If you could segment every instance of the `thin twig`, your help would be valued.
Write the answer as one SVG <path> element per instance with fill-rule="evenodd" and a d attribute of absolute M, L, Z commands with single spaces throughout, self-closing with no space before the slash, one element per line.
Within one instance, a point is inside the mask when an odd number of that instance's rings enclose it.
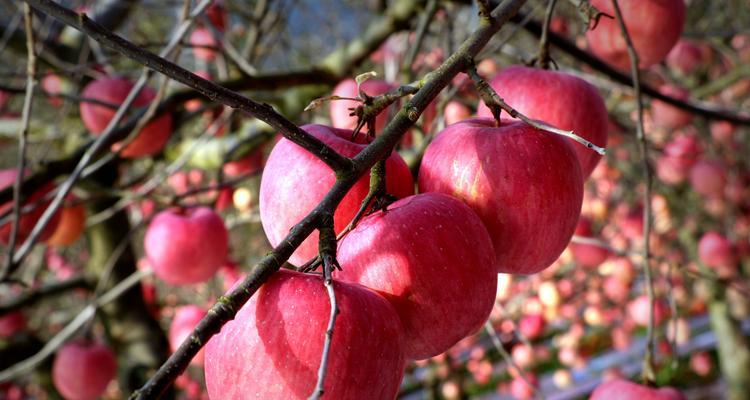
<path fill-rule="evenodd" d="M 62 281 L 45 284 L 37 288 L 24 292 L 12 299 L 6 302 L 0 303 L 0 315 L 4 314 L 17 309 L 28 306 L 47 297 L 57 295 L 71 290 L 85 288 L 89 287 L 87 280 L 81 275 Z"/>
<path fill-rule="evenodd" d="M 645 134 L 643 119 L 643 106 L 640 83 L 640 73 L 638 67 L 639 60 L 621 13 L 617 0 L 612 0 L 615 13 L 622 34 L 626 42 L 630 59 L 631 71 L 637 109 L 637 137 L 645 181 L 643 220 L 644 225 L 643 240 L 643 267 L 645 275 L 648 296 L 650 305 L 647 332 L 647 346 L 643 366 L 643 378 L 646 383 L 654 383 L 656 378 L 654 359 L 655 345 L 655 323 L 654 316 L 655 298 L 653 280 L 650 264 L 650 236 L 652 224 L 651 201 L 652 175 L 648 159 L 648 141 Z"/>
<path fill-rule="evenodd" d="M 510 354 L 504 347 L 500 338 L 490 320 L 488 319 L 485 323 L 484 327 L 492 342 L 494 347 L 505 361 L 508 364 L 518 372 L 519 376 L 533 391 L 536 397 L 544 398 L 542 394 L 538 390 L 527 378 L 524 370 L 517 365 Z"/>
<path fill-rule="evenodd" d="M 548 36 L 556 2 L 556 0 L 548 0 L 543 27 L 542 33 L 539 44 L 539 50 L 537 58 L 537 61 L 540 67 L 548 70 L 551 59 L 549 51 L 549 38 Z M 552 61 L 553 65 L 554 61 Z"/>
<path fill-rule="evenodd" d="M 427 33 L 429 26 L 437 11 L 437 0 L 428 0 L 428 2 L 424 12 L 421 16 L 416 31 L 414 43 L 410 45 L 409 51 L 402 66 L 402 74 L 406 77 L 406 81 L 412 81 L 412 66 L 421 47 L 426 33 Z"/>

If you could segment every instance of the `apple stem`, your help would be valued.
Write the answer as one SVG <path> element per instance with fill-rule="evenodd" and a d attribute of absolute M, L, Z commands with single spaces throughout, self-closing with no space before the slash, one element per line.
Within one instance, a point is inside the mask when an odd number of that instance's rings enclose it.
<path fill-rule="evenodd" d="M 487 82 L 478 73 L 475 66 L 471 66 L 467 71 L 475 85 L 482 99 L 492 112 L 494 117 L 498 124 L 501 122 L 499 118 L 501 110 L 506 111 L 512 118 L 516 118 L 538 129 L 546 131 L 566 137 L 573 140 L 594 151 L 601 155 L 606 155 L 606 150 L 602 147 L 598 146 L 591 142 L 579 136 L 572 131 L 560 129 L 538 120 L 534 120 L 522 114 L 507 104 Z"/>

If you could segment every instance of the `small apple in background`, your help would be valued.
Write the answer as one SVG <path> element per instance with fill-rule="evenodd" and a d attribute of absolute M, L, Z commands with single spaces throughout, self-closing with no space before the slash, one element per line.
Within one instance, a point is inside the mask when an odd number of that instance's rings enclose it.
<path fill-rule="evenodd" d="M 583 181 L 579 162 L 571 145 L 560 136 L 539 130 L 519 121 L 503 120 L 498 127 L 492 119 L 471 119 L 451 125 L 444 129 L 427 148 L 420 168 L 419 187 L 421 192 L 441 192 L 460 198 L 480 216 L 493 241 L 498 272 L 528 274 L 539 272 L 553 263 L 569 243 L 580 215 L 583 193 Z"/>
<path fill-rule="evenodd" d="M 218 52 L 215 50 L 219 45 L 217 40 L 209 29 L 200 27 L 193 30 L 189 38 L 190 45 L 192 46 L 193 53 L 196 59 L 208 62 L 214 61 Z"/>
<path fill-rule="evenodd" d="M 229 161 L 223 165 L 223 173 L 228 177 L 235 177 L 252 174 L 261 171 L 263 168 L 264 155 L 262 147 L 257 149 L 253 150 L 246 155 L 235 161 Z"/>
<path fill-rule="evenodd" d="M 172 132 L 172 117 L 168 114 L 163 114 L 153 120 L 143 128 L 121 153 L 121 157 L 132 158 L 156 154 L 164 147 Z M 120 105 L 124 101 L 134 85 L 127 77 L 103 77 L 89 83 L 83 90 L 82 97 L 102 101 L 116 105 Z M 98 136 L 103 132 L 116 113 L 115 109 L 101 105 L 81 101 L 80 106 L 81 118 L 85 126 L 93 135 Z M 147 107 L 156 96 L 156 92 L 148 87 L 144 87 L 132 104 L 132 108 Z M 113 148 L 119 147 L 116 143 Z"/>
<path fill-rule="evenodd" d="M 701 67 L 706 64 L 711 55 L 710 47 L 706 45 L 701 45 L 693 41 L 686 39 L 680 39 L 671 50 L 666 57 L 666 62 L 668 66 L 684 75 L 690 75 Z"/>
<path fill-rule="evenodd" d="M 193 305 L 188 305 L 176 308 L 168 333 L 168 337 L 171 351 L 175 352 L 179 347 L 189 336 L 201 320 L 201 319 L 207 315 L 207 311 L 200 307 Z M 204 359 L 204 351 L 202 348 L 191 360 L 191 365 L 203 365 Z"/>
<path fill-rule="evenodd" d="M 63 99 L 59 97 L 54 95 L 60 94 L 63 90 L 63 84 L 62 80 L 59 75 L 52 73 L 47 73 L 41 80 L 41 86 L 44 91 L 51 95 L 47 97 L 48 102 L 54 107 L 60 107 L 63 103 Z"/>
<path fill-rule="evenodd" d="M 702 377 L 706 377 L 710 375 L 714 369 L 712 357 L 709 353 L 705 351 L 701 351 L 693 354 L 690 356 L 689 363 L 691 370 L 697 375 Z"/>
<path fill-rule="evenodd" d="M 523 379 L 520 375 L 513 378 L 510 385 L 510 391 L 513 397 L 523 400 L 526 399 L 532 399 L 535 393 L 534 386 L 538 386 L 538 379 L 534 373 L 530 372 L 523 372 L 526 379 Z"/>
<path fill-rule="evenodd" d="M 649 317 L 651 310 L 650 302 L 647 295 L 641 295 L 628 304 L 627 309 L 629 317 L 638 325 L 644 327 L 648 325 Z M 654 325 L 658 326 L 669 318 L 671 312 L 668 304 L 662 299 L 657 298 L 654 302 L 653 315 L 654 313 Z"/>
<path fill-rule="evenodd" d="M 641 385 L 622 379 L 617 378 L 605 382 L 596 387 L 589 400 L 615 400 L 619 399 L 656 400 L 684 400 L 687 398 L 677 390 L 668 387 L 662 388 L 651 388 L 647 386 Z"/>
<path fill-rule="evenodd" d="M 659 127 L 666 129 L 675 129 L 683 127 L 691 123 L 693 116 L 691 112 L 683 110 L 659 100 L 653 100 L 651 106 L 651 113 L 654 124 Z M 660 93 L 681 100 L 688 100 L 690 96 L 689 91 L 680 87 L 673 85 L 662 85 L 659 89 Z"/>
<path fill-rule="evenodd" d="M 519 322 L 518 327 L 520 333 L 527 338 L 531 340 L 537 339 L 543 334 L 546 324 L 544 317 L 540 314 L 530 314 L 522 316 Z"/>
<path fill-rule="evenodd" d="M 706 197 L 720 199 L 723 197 L 725 188 L 727 183 L 727 170 L 725 164 L 719 160 L 711 160 L 703 159 L 694 164 L 689 173 L 690 181 L 692 187 L 694 191 Z"/>
<path fill-rule="evenodd" d="M 213 400 L 249 398 L 268 399 L 306 399 L 312 393 L 316 383 L 330 311 L 330 303 L 320 276 L 283 270 L 275 273 L 241 309 L 233 320 L 224 325 L 220 332 L 207 343 L 205 350 L 205 379 L 209 397 Z M 401 381 L 405 360 L 403 353 L 403 331 L 395 310 L 383 297 L 365 287 L 334 280 L 334 285 L 339 311 L 332 340 L 325 383 L 325 396 L 334 399 L 392 399 L 397 395 Z"/>
<path fill-rule="evenodd" d="M 338 258 L 343 270 L 336 272 L 334 276 L 345 281 L 361 284 L 377 291 L 393 304 L 404 326 L 405 356 L 411 359 L 425 359 L 442 353 L 468 335 L 478 330 L 488 318 L 494 302 L 497 284 L 491 240 L 479 217 L 461 201 L 442 193 L 424 193 L 405 198 L 390 205 L 386 211 L 379 211 L 364 218 L 339 244 Z"/>
<path fill-rule="evenodd" d="M 700 141 L 695 135 L 681 132 L 673 137 L 670 141 L 665 144 L 663 155 L 657 159 L 657 174 L 660 179 L 666 183 L 671 184 L 678 184 L 684 182 L 689 174 L 691 168 L 699 159 L 703 152 L 703 147 Z"/>
<path fill-rule="evenodd" d="M 166 282 L 175 285 L 191 284 L 204 282 L 213 276 L 216 271 L 223 265 L 226 259 L 228 250 L 228 233 L 222 219 L 212 210 L 206 207 L 197 207 L 180 212 L 173 210 L 165 210 L 155 216 L 149 225 L 144 240 L 145 253 L 154 270 L 155 275 Z"/>
<path fill-rule="evenodd" d="M 199 110 L 203 105 L 204 101 L 202 97 L 199 97 L 192 99 L 185 102 L 185 109 L 189 112 L 195 112 Z M 194 72 L 194 74 L 204 79 L 209 80 L 213 80 L 211 73 L 205 70 L 198 70 Z"/>
<path fill-rule="evenodd" d="M 7 313 L 0 316 L 0 339 L 8 338 L 13 335 L 26 329 L 26 318 L 21 311 L 12 311 Z"/>
<path fill-rule="evenodd" d="M 727 145 L 733 144 L 734 140 L 735 133 L 737 129 L 735 125 L 730 122 L 726 121 L 712 121 L 710 127 L 711 137 L 717 142 Z"/>
<path fill-rule="evenodd" d="M 55 387 L 63 397 L 69 400 L 94 400 L 100 398 L 116 374 L 117 368 L 115 355 L 110 348 L 102 344 L 79 341 L 75 341 L 64 345 L 58 351 L 55 357 L 52 368 L 52 379 Z"/>
<path fill-rule="evenodd" d="M 275 146 L 268 157 L 261 180 L 259 195 L 260 216 L 263 228 L 272 246 L 278 245 L 286 236 L 291 228 L 308 214 L 323 198 L 334 184 L 335 176 L 333 172 L 326 164 L 310 153 L 287 139 L 281 139 Z M 366 147 L 364 135 L 359 135 L 356 141 L 352 141 L 352 131 L 313 124 L 301 128 L 330 146 L 342 156 L 353 157 Z M 399 199 L 413 194 L 414 188 L 410 170 L 398 153 L 393 152 L 386 162 L 386 178 L 387 192 Z M 365 173 L 346 195 L 335 211 L 334 222 L 336 233 L 341 232 L 352 219 L 369 191 L 369 174 Z M 289 262 L 295 265 L 300 266 L 318 254 L 318 231 L 312 233 L 290 257 Z"/>
<path fill-rule="evenodd" d="M 337 128 L 353 130 L 356 126 L 358 121 L 356 116 L 350 116 L 353 110 L 363 103 L 351 100 L 332 100 L 329 105 L 330 115 L 333 127 Z M 374 97 L 385 93 L 395 88 L 394 84 L 378 79 L 369 79 L 361 84 L 361 89 L 368 95 Z M 353 79 L 347 79 L 340 82 L 333 90 L 332 95 L 350 98 L 357 98 L 359 94 L 357 91 L 357 82 Z M 380 132 L 385 126 L 389 120 L 389 110 L 393 108 L 389 107 L 378 115 L 375 119 L 375 126 L 376 132 Z M 366 126 L 361 132 L 366 133 Z"/>
<path fill-rule="evenodd" d="M 590 268 L 596 268 L 605 261 L 606 261 L 609 256 L 609 251 L 605 248 L 601 246 L 589 244 L 571 243 L 570 248 L 574 259 L 577 264 L 583 267 Z M 579 220 L 575 230 L 575 235 L 587 238 L 593 238 L 594 234 L 592 226 L 592 221 L 588 218 L 582 216 Z"/>
<path fill-rule="evenodd" d="M 46 194 L 54 188 L 53 183 L 47 183 L 37 190 L 23 202 L 21 212 L 15 244 L 18 246 L 28 237 L 37 222 L 41 217 L 50 201 L 45 201 L 37 204 Z M 12 168 L 0 170 L 0 191 L 13 185 L 17 178 L 17 169 Z M 39 237 L 42 242 L 47 239 L 52 235 L 56 228 L 60 218 L 60 212 L 56 212 Z M 9 244 L 10 238 L 12 231 L 13 222 L 9 219 L 7 222 L 0 224 L 0 242 L 4 244 Z M 13 202 L 11 201 L 4 204 L 0 204 L 0 214 L 13 209 Z M 22 210 L 27 206 L 33 206 L 33 210 L 27 211 Z"/>
<path fill-rule="evenodd" d="M 627 300 L 629 296 L 630 292 L 630 287 L 628 283 L 623 281 L 615 276 L 609 276 L 604 279 L 603 284 L 603 291 L 606 297 L 616 304 L 624 304 Z"/>
<path fill-rule="evenodd" d="M 698 244 L 698 254 L 700 261 L 709 267 L 714 269 L 720 277 L 726 278 L 732 276 L 737 272 L 738 262 L 738 257 L 735 249 L 731 242 L 725 237 L 719 233 L 714 231 L 709 231 L 702 236 Z"/>
<path fill-rule="evenodd" d="M 451 125 L 457 122 L 467 119 L 471 118 L 472 112 L 470 108 L 461 102 L 456 100 L 452 100 L 445 105 L 444 112 L 445 125 Z"/>
<path fill-rule="evenodd" d="M 491 80 L 490 84 L 511 107 L 530 118 L 540 120 L 560 129 L 572 130 L 578 135 L 601 147 L 606 146 L 609 120 L 606 106 L 602 97 L 595 87 L 582 79 L 566 73 L 515 65 L 505 68 Z M 588 178 L 602 156 L 577 142 L 570 141 L 580 162 L 583 177 Z M 477 109 L 477 116 L 491 118 L 492 114 L 488 107 L 482 102 Z"/>
<path fill-rule="evenodd" d="M 62 207 L 60 214 L 60 219 L 56 228 L 52 234 L 46 241 L 47 245 L 58 246 L 65 246 L 75 243 L 85 230 L 86 216 L 86 211 L 83 204 L 77 204 Z"/>
<path fill-rule="evenodd" d="M 639 69 L 645 69 L 664 60 L 681 36 L 685 22 L 686 10 L 684 0 L 620 0 L 619 5 L 625 24 L 639 58 Z M 605 17 L 600 19 L 595 29 L 589 29 L 585 34 L 591 51 L 596 55 L 621 70 L 630 71 L 630 62 L 626 43 L 621 32 L 619 21 Z M 611 16 L 616 16 L 611 0 L 591 0 L 591 4 L 602 12 Z"/>
<path fill-rule="evenodd" d="M 218 30 L 223 32 L 226 28 L 228 16 L 224 4 L 224 0 L 215 0 L 205 9 L 205 14 L 208 18 L 212 25 Z"/>

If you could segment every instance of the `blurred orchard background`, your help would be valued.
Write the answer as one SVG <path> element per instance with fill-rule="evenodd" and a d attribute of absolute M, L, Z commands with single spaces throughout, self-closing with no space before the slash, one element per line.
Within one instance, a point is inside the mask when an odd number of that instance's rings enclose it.
<path fill-rule="evenodd" d="M 610 113 L 606 153 L 585 184 L 582 214 L 573 241 L 552 266 L 532 276 L 499 274 L 496 301 L 488 326 L 437 357 L 408 364 L 398 397 L 408 399 L 586 398 L 601 381 L 618 377 L 639 381 L 644 368 L 650 305 L 643 269 L 644 203 L 650 201 L 650 250 L 654 289 L 654 383 L 679 388 L 689 399 L 748 398 L 750 394 L 750 146 L 747 111 L 750 106 L 750 7 L 746 0 L 686 0 L 686 17 L 681 38 L 665 60 L 640 72 L 642 84 L 699 108 L 686 111 L 643 95 L 644 121 L 653 185 L 646 201 L 646 180 L 636 137 L 637 113 L 633 88 L 571 48 L 587 49 L 588 16 L 579 12 L 580 1 L 558 0 L 550 23 L 552 67 L 584 79 L 598 88 Z M 107 344 L 117 355 L 117 378 L 108 384 L 103 398 L 123 398 L 143 384 L 212 304 L 271 249 L 259 221 L 258 192 L 265 159 L 278 136 L 268 125 L 210 100 L 156 72 L 148 82 L 160 111 L 172 116 L 166 147 L 146 157 L 131 158 L 105 151 L 65 198 L 59 223 L 67 229 L 35 243 L 20 264 L 6 270 L 10 253 L 7 241 L 0 246 L 0 399 L 60 398 L 50 375 L 56 351 L 68 341 L 89 338 Z M 438 0 L 257 0 L 223 0 L 199 17 L 171 57 L 178 65 L 272 107 L 297 124 L 330 123 L 329 103 L 305 111 L 312 100 L 330 95 L 338 82 L 371 71 L 396 86 L 424 77 L 448 57 L 479 23 L 477 2 Z M 25 121 L 24 110 L 28 58 L 22 1 L 0 0 L 0 169 L 14 171 L 21 164 L 19 135 L 28 121 L 24 155 L 26 195 L 62 184 L 95 138 L 83 124 L 79 106 L 87 83 L 108 75 L 137 80 L 143 70 L 138 63 L 42 13 L 33 13 L 36 84 Z M 153 213 L 169 207 L 199 204 L 216 209 L 230 231 L 229 255 L 225 265 L 205 284 L 174 286 L 142 273 L 94 312 L 90 304 L 145 265 L 143 235 Z M 157 53 L 167 45 L 191 0 L 65 0 L 58 3 L 82 12 L 141 47 Z M 488 80 L 508 65 L 531 62 L 537 55 L 547 1 L 529 0 L 517 17 L 494 36 L 477 58 L 479 73 Z M 414 172 L 429 140 L 446 125 L 474 114 L 481 100 L 465 75 L 459 74 L 397 148 Z M 207 399 L 201 365 L 192 364 L 166 396 L 183 399 Z M 6 173 L 1 183 L 2 229 L 9 231 L 14 173 Z M 122 120 L 126 137 L 146 110 L 147 98 Z M 176 328 L 173 321 L 180 313 L 186 321 Z M 63 329 L 78 320 L 74 333 Z M 625 6 L 639 7 L 638 2 L 620 1 Z"/>

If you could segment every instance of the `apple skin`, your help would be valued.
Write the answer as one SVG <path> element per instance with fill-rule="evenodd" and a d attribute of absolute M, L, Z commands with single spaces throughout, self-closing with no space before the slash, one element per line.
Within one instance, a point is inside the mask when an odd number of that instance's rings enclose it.
<path fill-rule="evenodd" d="M 583 180 L 578 160 L 572 147 L 563 137 L 536 129 L 520 121 L 505 120 L 497 127 L 492 119 L 471 119 L 447 126 L 426 149 L 419 175 L 420 192 L 442 192 L 461 199 L 480 216 L 493 241 L 497 272 L 520 274 L 533 274 L 546 268 L 557 259 L 570 241 L 580 214 L 583 195 Z"/>
<path fill-rule="evenodd" d="M 344 281 L 358 283 L 377 291 L 392 303 L 404 325 L 406 358 L 419 360 L 438 355 L 481 327 L 491 312 L 497 288 L 497 280 L 493 260 L 494 254 L 490 237 L 478 216 L 467 206 L 453 197 L 440 193 L 425 193 L 404 198 L 390 205 L 386 211 L 379 211 L 363 219 L 356 228 L 345 236 L 339 245 L 338 258 L 343 270 L 334 275 Z"/>
<path fill-rule="evenodd" d="M 115 377 L 117 366 L 115 355 L 110 348 L 102 344 L 75 341 L 65 345 L 58 350 L 52 368 L 52 379 L 55 387 L 63 397 L 69 400 L 94 400 L 99 398 L 104 392 L 110 381 Z"/>
<path fill-rule="evenodd" d="M 165 210 L 156 215 L 149 225 L 144 240 L 145 253 L 154 270 L 155 275 L 166 282 L 175 285 L 181 285 L 205 282 L 223 265 L 226 260 L 228 249 L 228 233 L 222 219 L 212 209 L 205 207 L 198 207 L 186 210 L 184 216 L 172 210 Z"/>
<path fill-rule="evenodd" d="M 59 213 L 60 219 L 55 230 L 52 234 L 46 241 L 47 245 L 62 246 L 67 246 L 74 243 L 82 234 L 85 230 L 86 214 L 85 208 L 82 204 L 78 204 L 67 207 L 63 207 Z"/>
<path fill-rule="evenodd" d="M 708 198 L 722 198 L 727 182 L 727 169 L 723 162 L 719 160 L 708 160 L 704 159 L 699 161 L 693 165 L 689 173 L 690 182 L 694 191 Z"/>
<path fill-rule="evenodd" d="M 540 120 L 561 129 L 572 130 L 578 135 L 601 147 L 606 147 L 609 123 L 607 108 L 602 97 L 594 86 L 582 79 L 566 73 L 515 65 L 504 69 L 489 83 L 509 105 L 529 118 Z M 601 158 L 599 154 L 574 141 L 570 141 L 580 162 L 584 179 L 589 176 Z M 477 116 L 491 118 L 493 114 L 483 102 L 478 105 Z"/>
<path fill-rule="evenodd" d="M 663 388 L 651 388 L 618 378 L 604 382 L 597 387 L 592 394 L 589 400 L 679 400 L 686 400 L 685 396 L 675 389 L 667 387 Z"/>
<path fill-rule="evenodd" d="M 177 350 L 184 340 L 188 338 L 201 319 L 207 315 L 207 311 L 200 307 L 193 305 L 188 305 L 177 308 L 169 328 L 168 337 L 170 348 L 174 353 Z M 201 349 L 191 361 L 191 365 L 203 365 L 204 361 L 204 349 Z"/>
<path fill-rule="evenodd" d="M 595 268 L 607 260 L 609 256 L 609 251 L 601 246 L 588 244 L 570 243 L 570 249 L 574 259 L 577 264 L 583 267 L 590 268 Z M 579 220 L 575 230 L 576 235 L 584 237 L 594 237 L 591 220 L 585 217 L 581 217 Z"/>
<path fill-rule="evenodd" d="M 127 158 L 133 158 L 157 154 L 167 142 L 172 132 L 172 116 L 164 113 L 145 126 L 133 141 L 121 152 L 121 156 Z M 134 85 L 127 77 L 104 77 L 89 83 L 82 92 L 82 96 L 118 105 L 123 102 Z M 116 113 L 115 109 L 91 103 L 81 102 L 79 107 L 82 121 L 86 127 L 93 135 L 97 136 L 101 134 Z M 136 108 L 148 106 L 156 96 L 156 92 L 148 87 L 144 87 L 133 102 L 131 107 Z"/>
<path fill-rule="evenodd" d="M 686 8 L 683 0 L 620 0 L 619 5 L 627 29 L 639 58 L 639 69 L 645 69 L 664 60 L 681 36 L 685 22 Z M 626 45 L 620 29 L 619 23 L 615 18 L 600 18 L 596 29 L 591 29 L 586 32 L 586 37 L 591 51 L 596 55 L 621 70 L 630 71 L 630 61 Z M 616 15 L 611 0 L 591 0 L 591 4 L 604 13 L 612 16 Z"/>
<path fill-rule="evenodd" d="M 528 315 L 524 315 L 520 320 L 518 324 L 518 328 L 520 333 L 527 338 L 531 340 L 539 338 L 544 332 L 546 324 L 544 317 L 540 314 L 530 314 Z"/>
<path fill-rule="evenodd" d="M 348 115 L 353 111 L 349 108 L 355 108 L 363 103 L 351 100 L 332 100 L 329 107 L 330 115 L 333 127 L 352 130 L 357 126 L 357 117 Z M 369 79 L 361 84 L 362 90 L 369 96 L 376 96 L 381 95 L 395 88 L 395 86 L 383 80 L 375 79 Z M 332 95 L 351 98 L 357 98 L 358 96 L 356 80 L 352 79 L 347 79 L 340 82 L 334 89 Z M 380 132 L 386 125 L 389 120 L 389 112 L 390 108 L 387 108 L 375 118 L 375 126 L 376 132 Z M 361 130 L 366 133 L 366 127 Z"/>
<path fill-rule="evenodd" d="M 702 236 L 698 244 L 698 255 L 701 262 L 712 268 L 722 277 L 728 277 L 734 274 L 737 268 L 738 258 L 734 247 L 730 241 L 725 237 L 717 232 L 713 231 L 709 231 Z"/>
<path fill-rule="evenodd" d="M 22 213 L 19 223 L 16 242 L 16 246 L 20 245 L 29 235 L 37 222 L 41 217 L 50 201 L 39 204 L 32 210 Z M 0 191 L 13 185 L 17 177 L 17 169 L 12 168 L 0 170 Z M 34 204 L 55 187 L 51 182 L 44 185 L 25 200 L 23 206 L 27 205 Z M 39 236 L 39 241 L 44 241 L 48 239 L 56 229 L 60 219 L 60 213 L 58 210 Z M 0 224 L 0 243 L 9 244 L 13 223 L 10 221 Z M 0 204 L 0 215 L 13 208 L 13 201 L 4 204 Z"/>
<path fill-rule="evenodd" d="M 463 120 L 471 118 L 472 113 L 471 109 L 460 101 L 452 100 L 445 105 L 444 112 L 445 125 L 450 125 Z"/>
<path fill-rule="evenodd" d="M 666 62 L 669 67 L 680 72 L 683 75 L 690 75 L 702 66 L 710 56 L 710 47 L 703 47 L 695 42 L 685 39 L 680 39 L 671 50 L 666 57 Z"/>
<path fill-rule="evenodd" d="M 641 295 L 629 303 L 627 307 L 628 314 L 633 321 L 638 325 L 643 327 L 648 326 L 650 310 L 650 302 L 647 295 Z M 654 311 L 654 325 L 658 326 L 670 316 L 670 308 L 663 299 L 655 299 L 653 313 Z"/>
<path fill-rule="evenodd" d="M 13 311 L 5 314 L 0 315 L 0 339 L 6 338 L 14 335 L 15 333 L 20 332 L 26 329 L 26 318 L 22 312 L 18 311 Z"/>
<path fill-rule="evenodd" d="M 213 48 L 217 47 L 218 43 L 211 31 L 206 28 L 199 27 L 194 29 L 189 37 L 189 41 L 192 46 L 194 46 L 192 50 L 194 55 L 197 59 L 209 62 L 214 61 L 216 57 L 216 52 Z"/>
<path fill-rule="evenodd" d="M 651 112 L 653 121 L 656 126 L 667 129 L 675 129 L 683 127 L 691 123 L 693 118 L 693 114 L 687 111 L 685 111 L 659 100 L 653 100 L 651 106 Z M 682 100 L 688 100 L 691 94 L 686 89 L 673 85 L 663 85 L 658 89 L 662 94 Z"/>
<path fill-rule="evenodd" d="M 330 303 L 320 276 L 281 269 L 274 274 L 240 310 L 234 319 L 222 327 L 221 332 L 208 342 L 205 349 L 205 379 L 209 397 L 213 400 L 248 398 L 269 399 L 305 399 L 312 393 L 315 386 L 330 312 Z M 403 334 L 401 324 L 394 309 L 382 296 L 362 286 L 335 280 L 333 284 L 339 310 L 332 341 L 325 385 L 325 396 L 332 399 L 393 399 L 397 395 L 404 369 Z"/>
<path fill-rule="evenodd" d="M 269 155 L 262 175 L 259 196 L 260 215 L 263 228 L 272 246 L 278 245 L 286 236 L 291 228 L 308 214 L 320 202 L 335 183 L 335 173 L 323 162 L 306 150 L 286 139 L 281 139 L 275 146 Z M 359 135 L 356 142 L 351 141 L 352 131 L 311 124 L 301 128 L 324 142 L 343 156 L 352 157 L 365 148 L 364 135 Z M 400 199 L 414 193 L 414 186 L 410 171 L 401 157 L 395 152 L 386 160 L 386 178 L 387 192 Z M 342 231 L 356 213 L 369 190 L 369 174 L 365 174 L 350 190 L 336 209 L 334 216 L 334 226 L 337 233 Z M 288 261 L 298 267 L 318 254 L 318 231 L 312 233 L 292 255 Z"/>

